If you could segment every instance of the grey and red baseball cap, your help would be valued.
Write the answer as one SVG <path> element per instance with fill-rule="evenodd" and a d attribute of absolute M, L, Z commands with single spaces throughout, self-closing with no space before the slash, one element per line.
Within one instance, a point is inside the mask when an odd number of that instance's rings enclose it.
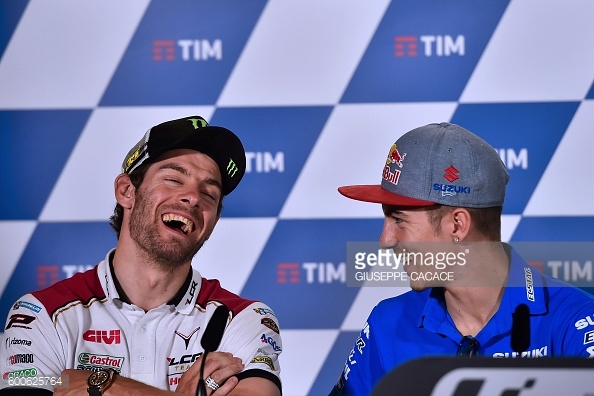
<path fill-rule="evenodd" d="M 471 132 L 457 125 L 446 122 L 429 124 L 412 130 L 404 134 L 391 146 L 382 171 L 381 185 L 355 185 L 339 187 L 338 191 L 346 197 L 361 201 L 408 207 L 420 207 L 438 204 L 458 207 L 483 208 L 503 205 L 509 175 L 496 150 L 485 141 Z"/>
<path fill-rule="evenodd" d="M 179 149 L 191 149 L 204 153 L 213 159 L 218 165 L 222 180 L 222 192 L 225 196 L 235 189 L 245 174 L 246 166 L 246 160 L 245 151 L 241 141 L 232 131 L 222 127 L 209 125 L 207 121 L 201 116 L 190 116 L 164 122 L 149 129 L 142 138 L 126 155 L 122 165 L 122 173 L 130 173 L 142 164 L 155 162 L 159 156 L 170 150 Z"/>

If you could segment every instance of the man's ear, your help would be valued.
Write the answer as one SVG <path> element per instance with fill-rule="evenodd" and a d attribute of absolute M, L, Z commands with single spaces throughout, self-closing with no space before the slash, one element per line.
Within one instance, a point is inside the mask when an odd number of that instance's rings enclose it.
<path fill-rule="evenodd" d="M 461 208 L 456 208 L 450 212 L 448 218 L 452 225 L 453 233 L 453 238 L 457 238 L 460 242 L 466 238 L 470 231 L 472 219 L 467 209 Z"/>
<path fill-rule="evenodd" d="M 135 196 L 135 188 L 132 183 L 128 174 L 123 173 L 117 176 L 114 182 L 114 186 L 115 196 L 117 203 L 121 205 L 123 208 L 128 209 L 132 208 L 134 202 Z"/>

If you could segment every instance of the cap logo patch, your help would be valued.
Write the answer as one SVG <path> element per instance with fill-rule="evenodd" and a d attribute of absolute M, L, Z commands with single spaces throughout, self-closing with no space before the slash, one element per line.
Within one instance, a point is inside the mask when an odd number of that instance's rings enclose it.
<path fill-rule="evenodd" d="M 239 169 L 234 161 L 230 158 L 226 169 L 229 176 L 232 177 L 234 176 Z"/>
<path fill-rule="evenodd" d="M 199 129 L 199 128 L 208 126 L 208 124 L 204 119 L 198 118 L 189 118 L 191 119 L 187 119 L 187 121 L 190 121 L 195 129 Z"/>
<path fill-rule="evenodd" d="M 455 180 L 459 179 L 458 175 L 459 171 L 454 167 L 451 164 L 448 168 L 444 169 L 445 175 L 444 173 L 444 178 L 450 182 L 454 182 Z"/>
<path fill-rule="evenodd" d="M 393 144 L 390 149 L 387 160 L 386 161 L 386 165 L 391 165 L 389 164 L 395 163 L 399 166 L 398 167 L 402 168 L 402 162 L 404 158 L 406 155 L 406 153 L 400 154 L 397 148 L 397 144 Z"/>
<path fill-rule="evenodd" d="M 395 169 L 392 173 L 390 167 L 386 165 L 383 170 L 382 174 L 382 178 L 387 181 L 395 185 L 397 185 L 401 171 L 397 169 Z"/>
<path fill-rule="evenodd" d="M 133 163 L 140 155 L 141 148 L 138 148 L 126 161 L 126 163 L 124 171 L 127 172 L 130 167 Z"/>

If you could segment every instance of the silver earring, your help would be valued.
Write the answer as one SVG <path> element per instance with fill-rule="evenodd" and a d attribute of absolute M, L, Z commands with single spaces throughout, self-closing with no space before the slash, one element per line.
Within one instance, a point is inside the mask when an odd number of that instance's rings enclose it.
<path fill-rule="evenodd" d="M 456 236 L 454 239 L 454 242 L 457 243 L 459 242 L 459 237 Z"/>

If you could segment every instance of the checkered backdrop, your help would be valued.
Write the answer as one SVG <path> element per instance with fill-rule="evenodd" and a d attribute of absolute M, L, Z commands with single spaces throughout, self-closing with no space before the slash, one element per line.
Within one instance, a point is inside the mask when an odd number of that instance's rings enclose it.
<path fill-rule="evenodd" d="M 217 277 L 230 290 L 271 304 L 283 329 L 282 378 L 286 395 L 324 395 L 330 390 L 370 309 L 381 299 L 405 291 L 388 288 L 348 288 L 345 283 L 346 241 L 377 241 L 382 223 L 380 206 L 347 200 L 335 191 L 339 185 L 379 182 L 383 162 L 392 143 L 404 132 L 429 122 L 453 121 L 475 132 L 496 147 L 511 175 L 503 218 L 504 241 L 594 241 L 594 130 L 594 25 L 592 0 L 320 0 L 119 1 L 13 0 L 0 2 L 0 313 L 5 316 L 18 296 L 94 266 L 116 242 L 107 220 L 114 205 L 113 182 L 126 152 L 152 124 L 195 113 L 235 131 L 245 143 L 248 167 L 244 181 L 229 198 L 215 233 L 192 263 L 207 277 Z M 575 260 L 568 256 L 557 270 L 544 261 L 541 269 L 567 280 L 591 282 L 594 252 L 589 259 Z"/>

